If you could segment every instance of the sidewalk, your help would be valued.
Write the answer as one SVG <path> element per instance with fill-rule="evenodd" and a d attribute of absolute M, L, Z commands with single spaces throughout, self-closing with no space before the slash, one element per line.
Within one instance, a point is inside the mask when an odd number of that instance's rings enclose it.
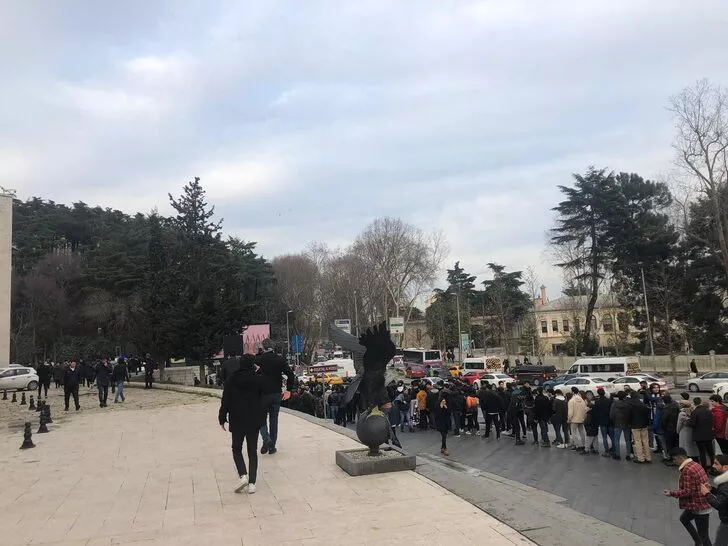
<path fill-rule="evenodd" d="M 490 544 L 494 545 L 533 544 L 518 533 L 439 486 L 413 472 L 351 478 L 334 464 L 334 450 L 358 446 L 353 440 L 290 414 L 281 413 L 281 436 L 278 454 L 260 456 L 258 492 L 251 496 L 231 492 L 236 478 L 230 452 L 230 437 L 217 426 L 218 399 L 205 397 L 203 403 L 146 410 L 72 415 L 60 425 L 51 425 L 51 434 L 32 436 L 37 448 L 20 452 L 21 434 L 3 432 L 0 436 L 0 458 L 4 482 L 0 499 L 0 544 L 11 546 L 26 544 L 103 545 L 136 543 L 141 545 L 316 544 Z"/>

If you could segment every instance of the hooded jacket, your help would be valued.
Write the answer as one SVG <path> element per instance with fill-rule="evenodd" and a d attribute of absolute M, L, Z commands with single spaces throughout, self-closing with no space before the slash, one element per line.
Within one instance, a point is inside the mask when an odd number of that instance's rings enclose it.
<path fill-rule="evenodd" d="M 650 408 L 643 403 L 640 397 L 631 397 L 628 402 L 629 408 L 629 421 L 632 429 L 640 429 L 649 427 L 650 421 Z"/>
<path fill-rule="evenodd" d="M 728 524 L 728 471 L 716 477 L 714 481 L 714 487 L 711 488 L 711 493 L 706 496 L 706 499 L 710 505 L 718 511 L 719 517 L 723 524 Z"/>
<path fill-rule="evenodd" d="M 605 396 L 603 397 L 597 397 L 592 408 L 591 413 L 594 426 L 611 427 L 610 412 L 612 400 Z"/>
<path fill-rule="evenodd" d="M 580 395 L 575 395 L 568 401 L 568 423 L 581 424 L 585 423 L 587 409 L 586 402 L 582 399 Z"/>
<path fill-rule="evenodd" d="M 262 396 L 266 389 L 266 378 L 254 372 L 252 368 L 243 367 L 236 372 L 225 383 L 218 418 L 221 425 L 226 422 L 230 422 L 230 431 L 246 433 L 258 430 L 263 422 L 264 416 L 262 400 Z"/>
<path fill-rule="evenodd" d="M 625 400 L 621 400 L 617 398 L 612 402 L 610 410 L 610 418 L 615 428 L 625 429 L 630 428 L 630 408 L 629 403 Z"/>
<path fill-rule="evenodd" d="M 551 419 L 552 424 L 566 424 L 568 417 L 568 408 L 566 398 L 562 395 L 557 395 L 552 402 L 553 412 Z"/>

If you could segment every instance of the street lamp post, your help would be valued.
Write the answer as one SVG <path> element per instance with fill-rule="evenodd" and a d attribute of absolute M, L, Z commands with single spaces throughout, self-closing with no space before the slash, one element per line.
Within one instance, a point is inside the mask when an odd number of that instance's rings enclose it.
<path fill-rule="evenodd" d="M 644 272 L 642 264 L 640 264 L 641 275 L 643 291 L 644 302 L 646 314 L 648 334 L 648 340 L 649 338 L 651 356 L 655 356 L 654 350 L 654 346 L 648 304 L 645 279 Z"/>
<path fill-rule="evenodd" d="M 290 339 L 291 341 L 290 334 L 289 316 L 292 311 L 288 309 L 286 316 L 287 341 L 287 357 L 290 364 L 291 357 L 290 359 L 290 356 L 291 346 Z"/>
<path fill-rule="evenodd" d="M 461 326 L 460 309 L 460 305 L 459 301 L 460 297 L 460 287 L 458 287 L 458 292 L 456 295 L 457 317 L 458 336 L 459 350 L 459 357 L 461 364 L 463 360 L 462 353 L 463 348 L 462 343 Z"/>

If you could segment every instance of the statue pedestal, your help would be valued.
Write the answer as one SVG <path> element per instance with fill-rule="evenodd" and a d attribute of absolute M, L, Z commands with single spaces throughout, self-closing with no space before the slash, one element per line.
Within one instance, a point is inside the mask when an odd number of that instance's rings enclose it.
<path fill-rule="evenodd" d="M 375 456 L 369 456 L 369 448 L 364 447 L 355 449 L 336 451 L 335 455 L 336 459 L 336 464 L 351 476 L 358 476 L 400 471 L 413 470 L 416 468 L 416 456 L 407 454 L 393 447 L 387 447 L 380 449 L 379 455 Z"/>

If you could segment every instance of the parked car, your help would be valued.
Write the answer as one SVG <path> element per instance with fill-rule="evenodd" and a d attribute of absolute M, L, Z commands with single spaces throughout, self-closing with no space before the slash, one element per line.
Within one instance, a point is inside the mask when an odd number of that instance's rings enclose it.
<path fill-rule="evenodd" d="M 583 374 L 566 374 L 560 375 L 552 379 L 547 380 L 543 384 L 544 389 L 552 388 L 556 385 L 565 383 L 567 381 L 577 377 L 587 376 Z"/>
<path fill-rule="evenodd" d="M 581 391 L 585 391 L 588 400 L 590 400 L 597 396 L 597 390 L 601 388 L 608 394 L 614 391 L 612 384 L 603 378 L 587 377 L 577 377 L 563 383 L 555 386 L 554 389 L 559 389 L 565 394 L 570 391 L 572 387 L 576 387 Z"/>
<path fill-rule="evenodd" d="M 728 402 L 728 381 L 725 382 L 715 383 L 712 390 L 713 394 L 720 396 L 724 401 L 724 402 Z"/>
<path fill-rule="evenodd" d="M 718 383 L 728 381 L 728 372 L 709 372 L 697 378 L 689 379 L 687 382 L 687 389 L 692 392 L 707 391 L 712 391 L 714 385 Z"/>
<path fill-rule="evenodd" d="M 664 380 L 645 374 L 638 374 L 640 375 L 627 376 L 618 378 L 613 381 L 612 384 L 616 391 L 623 390 L 628 386 L 631 390 L 640 390 L 640 382 L 645 381 L 649 385 L 656 383 L 659 385 L 661 390 L 667 390 L 667 384 Z"/>
<path fill-rule="evenodd" d="M 37 389 L 39 378 L 34 368 L 14 366 L 13 367 L 3 368 L 0 369 L 0 389 L 5 390 L 26 390 L 33 391 Z"/>
<path fill-rule="evenodd" d="M 422 367 L 418 367 L 408 366 L 405 370 L 405 377 L 410 378 L 424 378 L 426 375 L 426 370 Z"/>
<path fill-rule="evenodd" d="M 526 366 L 519 366 L 513 369 L 510 375 L 519 382 L 527 382 L 533 385 L 540 386 L 547 380 L 555 378 L 557 375 L 555 366 L 531 365 Z"/>
<path fill-rule="evenodd" d="M 484 372 L 478 371 L 466 371 L 459 379 L 465 381 L 471 385 L 473 385 L 475 381 L 477 381 Z"/>
<path fill-rule="evenodd" d="M 502 373 L 481 373 L 478 379 L 477 379 L 471 384 L 477 389 L 481 388 L 481 384 L 487 381 L 489 383 L 496 386 L 501 382 L 505 385 L 509 383 L 515 383 L 515 379 L 506 374 Z"/>

